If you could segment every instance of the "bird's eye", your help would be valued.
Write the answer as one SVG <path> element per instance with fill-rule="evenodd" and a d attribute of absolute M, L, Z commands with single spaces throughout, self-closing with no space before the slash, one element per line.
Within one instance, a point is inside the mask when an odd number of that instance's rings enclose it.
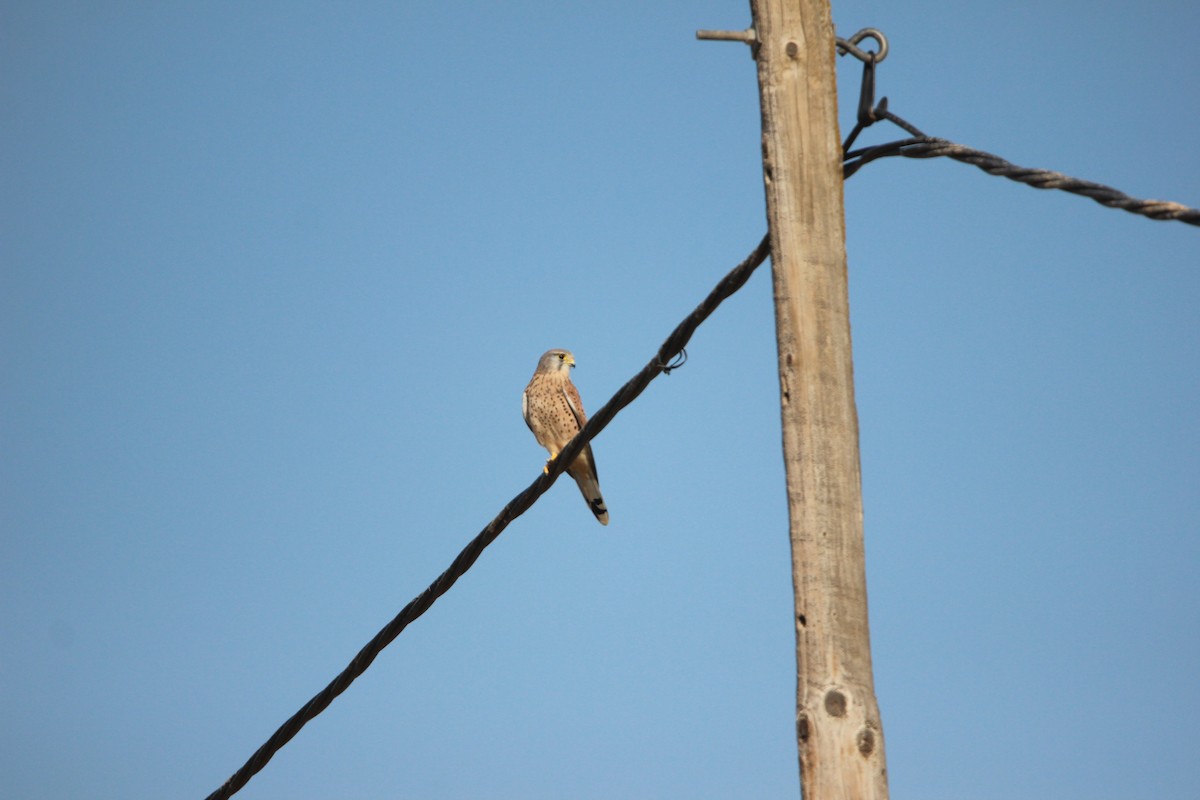
<path fill-rule="evenodd" d="M 558 356 L 559 360 L 565 360 L 565 354 L 560 353 Z"/>

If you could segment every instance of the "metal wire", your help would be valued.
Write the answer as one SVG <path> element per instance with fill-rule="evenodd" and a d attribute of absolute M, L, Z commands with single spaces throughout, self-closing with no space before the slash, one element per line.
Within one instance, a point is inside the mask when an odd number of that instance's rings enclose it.
<path fill-rule="evenodd" d="M 881 158 L 899 156 L 919 159 L 945 157 L 975 166 L 989 174 L 1003 177 L 1040 189 L 1055 189 L 1087 197 L 1104 206 L 1123 210 L 1157 220 L 1176 220 L 1186 224 L 1200 226 L 1200 210 L 1172 201 L 1137 199 L 1109 186 L 1068 176 L 1055 171 L 1017 166 L 998 156 L 936 137 L 919 136 L 850 152 L 845 155 L 843 171 L 845 177 L 851 176 L 867 163 Z"/>
<path fill-rule="evenodd" d="M 769 239 L 765 236 L 755 250 L 720 281 L 699 306 L 674 329 L 648 363 L 618 390 L 611 399 L 592 416 L 581 430 L 529 487 L 513 498 L 463 550 L 440 576 L 406 606 L 364 646 L 344 670 L 288 720 L 220 787 L 209 795 L 207 800 L 225 800 L 241 789 L 308 722 L 318 715 L 372 664 L 375 658 L 413 621 L 419 617 L 461 577 L 509 524 L 532 506 L 590 441 L 604 429 L 617 413 L 640 395 L 658 374 L 680 366 L 673 363 L 700 324 L 725 300 L 741 288 L 769 253 Z"/>
<path fill-rule="evenodd" d="M 882 62 L 888 55 L 889 46 L 885 35 L 876 28 L 864 28 L 849 37 L 844 39 L 840 37 L 836 37 L 836 48 L 839 55 L 849 54 L 864 62 L 873 61 L 877 63 Z M 866 38 L 873 38 L 880 44 L 879 52 L 863 50 L 856 46 Z"/>

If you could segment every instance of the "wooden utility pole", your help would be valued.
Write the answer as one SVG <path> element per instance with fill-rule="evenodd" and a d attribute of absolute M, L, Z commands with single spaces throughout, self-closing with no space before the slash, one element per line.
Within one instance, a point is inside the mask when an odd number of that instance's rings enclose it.
<path fill-rule="evenodd" d="M 807 800 L 887 800 L 887 783 L 883 731 L 874 689 L 868 625 L 857 414 L 854 400 L 843 198 L 842 156 L 837 116 L 834 31 L 828 0 L 751 0 L 754 40 L 761 99 L 764 174 L 774 282 L 784 450 L 792 550 L 797 648 L 797 735 L 803 798 Z"/>

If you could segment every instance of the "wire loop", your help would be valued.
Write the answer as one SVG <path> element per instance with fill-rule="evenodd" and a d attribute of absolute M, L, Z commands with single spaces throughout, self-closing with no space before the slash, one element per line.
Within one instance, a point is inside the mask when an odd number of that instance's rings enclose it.
<path fill-rule="evenodd" d="M 659 365 L 662 372 L 667 375 L 670 375 L 671 371 L 684 365 L 688 358 L 686 348 L 680 348 L 679 352 L 673 360 L 669 363 L 664 363 L 659 360 Z"/>
<path fill-rule="evenodd" d="M 872 28 L 863 28 L 846 39 L 838 37 L 836 41 L 839 55 L 849 54 L 865 63 L 873 59 L 877 63 L 884 61 L 888 53 L 888 43 L 884 34 L 879 30 Z M 878 52 L 872 51 L 864 51 L 856 45 L 868 38 L 872 38 L 879 44 L 880 48 Z"/>

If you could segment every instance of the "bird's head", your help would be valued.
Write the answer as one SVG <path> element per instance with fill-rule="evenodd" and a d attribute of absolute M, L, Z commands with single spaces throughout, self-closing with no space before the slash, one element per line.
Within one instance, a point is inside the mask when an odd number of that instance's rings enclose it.
<path fill-rule="evenodd" d="M 538 371 L 548 373 L 568 373 L 571 367 L 575 367 L 575 360 L 571 352 L 563 349 L 551 349 L 542 355 L 539 361 Z"/>

